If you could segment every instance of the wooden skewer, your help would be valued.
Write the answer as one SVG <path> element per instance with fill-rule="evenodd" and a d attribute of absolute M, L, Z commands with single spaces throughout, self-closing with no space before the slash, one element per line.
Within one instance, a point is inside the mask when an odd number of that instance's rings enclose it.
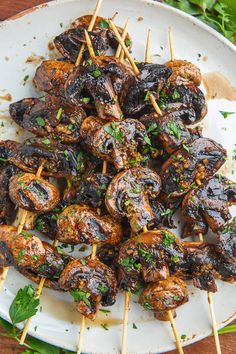
<path fill-rule="evenodd" d="M 221 354 L 221 348 L 220 344 L 218 331 L 216 319 L 215 313 L 213 300 L 212 293 L 210 292 L 207 293 L 208 297 L 208 301 L 210 309 L 212 324 L 212 326 L 215 342 L 217 354 Z M 203 242 L 203 234 L 201 233 L 198 234 L 199 240 L 199 241 Z"/>
<path fill-rule="evenodd" d="M 145 57 L 145 61 L 146 63 L 150 63 L 150 28 L 148 31 L 146 46 Z"/>
<path fill-rule="evenodd" d="M 128 18 L 126 23 L 123 29 L 122 37 L 121 37 L 124 42 L 128 31 L 129 18 Z M 115 53 L 115 58 L 121 58 L 121 50 L 123 54 L 122 46 L 121 48 L 120 42 L 117 48 L 116 55 Z"/>
<path fill-rule="evenodd" d="M 18 226 L 17 233 L 18 234 L 20 234 L 21 233 L 23 229 L 27 218 L 28 212 L 27 210 L 19 209 L 18 211 L 18 215 L 20 215 L 20 222 Z M 5 267 L 4 266 L 3 271 L 0 277 L 0 290 L 1 290 L 5 281 L 6 280 L 9 269 L 9 267 Z M 41 175 L 45 161 L 43 161 L 39 167 L 36 173 L 36 174 L 37 179 Z"/>
<path fill-rule="evenodd" d="M 208 299 L 210 310 L 212 323 L 212 327 L 214 336 L 217 354 L 221 354 L 221 350 L 218 332 L 216 319 L 213 301 L 212 294 L 211 292 L 208 292 Z M 175 58 L 174 53 L 173 38 L 172 29 L 170 26 L 168 30 L 169 36 L 169 44 L 171 60 L 172 62 Z M 198 234 L 199 241 L 203 242 L 203 234 L 201 233 Z M 199 179 L 196 181 L 199 187 L 201 184 L 201 182 Z"/>
<path fill-rule="evenodd" d="M 169 44 L 170 54 L 171 60 L 172 62 L 175 58 L 174 57 L 174 51 L 173 40 L 173 36 L 172 29 L 170 26 L 168 29 L 169 40 Z"/>
<path fill-rule="evenodd" d="M 88 33 L 90 30 L 91 32 L 93 28 L 99 11 L 103 0 L 98 0 L 95 7 L 90 23 L 88 29 Z M 85 48 L 85 44 L 83 43 L 80 48 L 80 49 L 75 65 L 76 66 L 80 65 L 80 64 L 82 60 L 83 55 Z"/>

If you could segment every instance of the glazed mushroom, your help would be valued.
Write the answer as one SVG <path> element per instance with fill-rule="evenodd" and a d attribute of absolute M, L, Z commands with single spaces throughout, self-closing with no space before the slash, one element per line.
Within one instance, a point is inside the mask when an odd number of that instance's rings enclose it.
<path fill-rule="evenodd" d="M 54 43 L 56 47 L 65 58 L 75 64 L 81 46 L 85 41 L 84 30 L 88 29 L 91 19 L 91 15 L 86 15 L 76 19 L 72 24 L 70 28 L 54 38 Z M 90 33 L 89 33 L 94 51 L 100 56 L 106 54 L 106 52 L 110 47 L 116 50 L 118 43 L 116 38 L 113 32 L 109 27 L 107 20 L 99 16 L 97 16 L 93 29 Z M 130 48 L 131 44 L 131 40 L 129 34 L 127 33 L 125 41 L 128 48 Z M 85 50 L 84 57 L 85 59 L 88 58 L 88 54 Z M 123 28 L 117 28 L 121 34 L 123 32 Z"/>
<path fill-rule="evenodd" d="M 44 179 L 33 174 L 27 173 L 21 173 L 16 175 L 11 178 L 10 183 L 9 189 L 10 197 L 13 203 L 20 208 L 33 212 L 38 213 L 43 213 L 51 211 L 59 203 L 60 199 L 60 192 L 55 186 Z"/>
<path fill-rule="evenodd" d="M 100 301 L 103 306 L 110 306 L 114 304 L 116 300 L 116 289 L 117 285 L 115 275 L 111 269 L 97 259 L 92 260 L 90 257 L 80 260 L 75 260 L 67 264 L 62 273 L 59 279 L 59 283 L 61 288 L 66 291 L 70 291 L 75 300 L 76 309 L 82 314 L 91 320 L 95 320 L 98 310 Z"/>
<path fill-rule="evenodd" d="M 64 145 L 56 141 L 45 138 L 32 138 L 20 143 L 10 140 L 0 141 L 0 156 L 21 169 L 28 172 L 36 173 L 38 168 L 44 160 L 42 175 L 47 176 L 52 176 L 58 178 L 69 176 L 74 176 L 78 174 L 81 165 L 84 161 L 83 154 L 80 154 L 80 162 L 77 158 L 76 152 L 72 147 Z"/>
<path fill-rule="evenodd" d="M 121 172 L 113 178 L 107 190 L 105 202 L 108 211 L 114 219 L 121 220 L 125 218 L 128 219 L 132 229 L 135 233 L 139 231 L 150 222 L 154 218 L 154 214 L 149 203 L 149 199 L 153 199 L 158 196 L 161 186 L 161 181 L 159 176 L 151 170 L 147 168 L 135 167 Z"/>
<path fill-rule="evenodd" d="M 197 86 L 201 85 L 202 78 L 201 73 L 199 68 L 192 63 L 185 60 L 179 60 L 175 59 L 165 63 L 166 66 L 172 69 L 172 74 L 169 79 L 169 82 L 173 82 L 178 85 L 182 84 L 183 83 L 189 83 L 189 82 L 193 83 Z"/>
<path fill-rule="evenodd" d="M 131 289 L 132 291 L 136 291 L 143 283 L 158 282 L 159 280 L 168 278 L 170 269 L 171 268 L 173 273 L 174 270 L 182 260 L 184 256 L 182 246 L 174 234 L 167 230 L 163 229 L 145 232 L 135 237 L 128 240 L 121 245 L 118 256 L 118 282 L 120 287 L 125 290 Z"/>
<path fill-rule="evenodd" d="M 218 232 L 217 238 L 217 242 L 216 247 L 218 252 L 221 254 L 228 260 L 235 262 L 236 256 L 236 222 L 234 218 L 232 221 L 225 224 L 223 228 Z"/>
<path fill-rule="evenodd" d="M 157 91 L 158 93 L 163 87 L 172 73 L 172 69 L 162 65 L 150 63 L 140 63 L 137 65 L 140 72 L 140 74 L 135 77 L 130 79 L 126 85 L 121 100 L 122 111 L 126 117 L 138 118 L 142 115 L 149 112 L 153 111 L 152 103 L 151 105 L 149 98 L 151 93 L 156 97 L 158 97 Z"/>
<path fill-rule="evenodd" d="M 190 143 L 194 140 L 200 137 L 199 131 L 187 128 L 181 118 L 183 111 L 181 110 L 174 110 L 174 109 L 167 112 L 160 116 L 155 113 L 148 114 L 141 117 L 140 120 L 145 126 L 152 142 L 154 147 L 160 144 L 164 149 L 167 153 L 171 154 L 178 149 L 182 147 L 183 143 L 185 145 Z"/>
<path fill-rule="evenodd" d="M 168 82 L 160 92 L 158 99 L 158 104 L 162 110 L 167 112 L 171 110 L 180 110 L 181 114 L 181 118 L 184 124 L 188 125 L 196 123 L 203 119 L 207 113 L 207 106 L 204 94 L 195 84 L 191 83 L 177 85 L 173 83 Z"/>
<path fill-rule="evenodd" d="M 92 153 L 103 160 L 113 163 L 116 169 L 119 170 L 129 168 L 139 164 L 143 161 L 145 149 L 148 150 L 150 142 L 144 125 L 138 121 L 133 119 L 126 119 L 121 122 L 110 122 L 102 125 L 100 120 L 90 116 L 89 118 L 85 119 L 81 127 L 80 133 L 85 142 Z"/>
<path fill-rule="evenodd" d="M 121 242 L 122 236 L 122 230 L 120 224 L 112 219 L 111 217 L 106 215 L 102 216 L 99 216 L 96 211 L 89 207 L 84 205 L 71 205 L 63 210 L 61 214 L 58 216 L 57 227 L 57 233 L 56 238 L 60 241 L 65 243 L 74 244 L 84 243 L 88 244 L 92 244 L 96 243 L 103 244 L 108 243 L 113 244 L 117 244 Z"/>
<path fill-rule="evenodd" d="M 32 270 L 37 270 L 39 263 L 44 263 L 46 255 L 43 245 L 42 241 L 37 237 L 27 232 L 23 231 L 19 235 L 17 232 L 17 228 L 9 225 L 0 225 L 0 266 L 3 267 L 13 266 L 25 268 L 29 268 Z"/>
<path fill-rule="evenodd" d="M 105 197 L 106 191 L 110 182 L 112 178 L 109 174 L 98 173 L 86 174 L 81 177 L 78 182 L 67 187 L 63 195 L 63 201 L 69 204 L 85 204 L 94 208 L 104 207 Z"/>
<path fill-rule="evenodd" d="M 176 277 L 169 277 L 169 278 L 152 283 L 149 284 L 145 287 L 140 296 L 139 302 L 145 309 L 154 311 L 155 317 L 160 320 L 165 321 L 169 321 L 168 311 L 172 311 L 187 302 L 189 297 L 187 287 L 184 281 Z"/>
<path fill-rule="evenodd" d="M 47 60 L 42 62 L 36 71 L 33 81 L 37 89 L 44 92 L 58 96 L 65 97 L 65 91 L 64 86 L 67 79 L 73 70 L 74 65 L 66 62 L 54 60 Z"/>
<path fill-rule="evenodd" d="M 80 136 L 79 132 L 81 124 L 86 115 L 82 107 L 77 107 L 67 104 L 57 96 L 46 95 L 44 98 L 26 98 L 17 102 L 12 103 L 9 107 L 9 111 L 11 116 L 17 124 L 18 124 L 23 128 L 33 133 L 39 137 L 43 137 L 50 136 L 56 139 L 59 139 L 65 142 L 70 143 L 78 142 L 80 140 Z"/>
<path fill-rule="evenodd" d="M 5 224 L 5 223 L 9 224 L 14 220 L 15 214 L 14 209 L 14 205 L 11 200 L 9 194 L 9 186 L 11 177 L 15 175 L 15 174 L 19 172 L 19 169 L 13 165 L 2 165 L 0 169 L 0 186 L 1 190 L 0 197 L 0 224 Z"/>
<path fill-rule="evenodd" d="M 89 59 L 84 66 L 77 66 L 69 77 L 65 85 L 66 95 L 69 102 L 77 105 L 84 101 L 84 92 L 88 92 L 88 101 L 92 98 L 99 117 L 104 120 L 112 120 L 120 121 L 123 117 L 118 98 L 114 88 L 111 76 L 114 69 L 117 69 L 116 64 L 112 67 L 106 65 L 108 62 L 103 63 L 101 58 L 97 57 L 98 58 Z M 119 62 L 117 65 L 121 65 Z"/>
<path fill-rule="evenodd" d="M 171 156 L 162 166 L 160 174 L 162 180 L 163 192 L 172 197 L 177 198 L 187 193 L 190 189 L 194 187 L 195 182 L 202 181 L 202 183 L 210 179 L 225 162 L 226 154 L 226 150 L 218 143 L 208 138 L 200 138 L 195 140 L 190 144 L 174 152 Z"/>
<path fill-rule="evenodd" d="M 236 204 L 236 184 L 225 177 L 220 175 L 212 177 L 208 182 L 203 184 L 199 187 L 189 192 L 185 197 L 182 203 L 182 210 L 185 223 L 183 236 L 185 237 L 191 235 L 197 235 L 200 233 L 206 234 L 208 227 L 214 232 L 218 232 L 231 217 L 229 206 Z"/>

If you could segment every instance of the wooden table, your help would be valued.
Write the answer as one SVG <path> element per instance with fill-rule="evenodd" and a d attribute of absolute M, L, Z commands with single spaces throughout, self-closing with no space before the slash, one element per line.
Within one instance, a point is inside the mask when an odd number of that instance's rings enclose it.
<path fill-rule="evenodd" d="M 28 8 L 42 3 L 47 1 L 39 0 L 0 0 L 0 20 L 3 20 L 20 12 Z M 187 354 L 214 354 L 215 352 L 214 337 L 209 337 L 199 342 L 185 348 L 184 352 Z M 225 354 L 236 354 L 236 333 L 221 335 L 220 338 L 222 353 Z M 14 341 L 4 337 L 0 336 L 0 354 L 15 354 L 22 353 L 24 350 Z M 176 354 L 178 351 L 172 351 L 167 354 Z"/>

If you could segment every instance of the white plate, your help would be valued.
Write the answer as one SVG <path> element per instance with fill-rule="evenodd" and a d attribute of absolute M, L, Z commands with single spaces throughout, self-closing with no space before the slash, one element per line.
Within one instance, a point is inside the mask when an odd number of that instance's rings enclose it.
<path fill-rule="evenodd" d="M 107 17 L 113 16 L 115 10 L 119 12 L 116 23 L 122 26 L 129 16 L 131 19 L 129 31 L 133 39 L 133 55 L 138 61 L 143 59 L 147 29 L 151 28 L 151 52 L 153 61 L 163 63 L 169 59 L 167 40 L 167 30 L 169 25 L 173 26 L 176 57 L 187 59 L 198 65 L 204 73 L 210 71 L 219 71 L 232 80 L 232 84 L 236 86 L 235 68 L 236 54 L 234 46 L 213 30 L 189 16 L 172 8 L 156 3 L 137 0 L 104 0 L 100 15 Z M 35 54 L 47 57 L 52 54 L 48 49 L 48 42 L 70 24 L 71 20 L 84 14 L 91 13 L 95 4 L 95 0 L 60 0 L 38 7 L 10 20 L 6 21 L 0 25 L 0 91 L 0 97 L 8 92 L 12 95 L 14 101 L 24 97 L 36 95 L 31 79 L 34 75 L 35 65 L 26 63 L 26 58 Z M 30 327 L 30 334 L 51 343 L 71 350 L 75 350 L 78 337 L 80 318 L 77 313 L 73 310 L 72 299 L 69 295 L 57 293 L 44 288 L 41 300 L 42 310 L 34 318 Z M 127 353 L 156 353 L 173 349 L 175 345 L 169 323 L 165 323 L 154 320 L 152 313 L 147 312 L 131 300 L 129 319 Z M 111 308 L 111 313 L 107 317 L 101 313 L 96 323 L 87 322 L 85 333 L 83 351 L 87 353 L 118 353 L 120 349 L 121 339 L 123 307 L 123 295 L 119 294 L 117 304 Z M 196 289 L 190 286 L 191 297 L 188 303 L 178 309 L 175 322 L 180 335 L 187 334 L 187 339 L 182 345 L 189 344 L 209 335 L 211 331 L 211 323 L 206 293 Z M 230 157 L 224 170 L 231 179 L 232 151 L 235 147 L 236 115 L 232 115 L 225 120 L 221 117 L 219 110 L 236 112 L 236 101 L 214 100 L 209 102 L 209 112 L 204 121 L 204 135 L 214 138 L 227 148 Z M 236 303 L 236 284 L 231 285 L 223 282 L 218 282 L 219 292 L 213 296 L 218 326 L 222 327 L 235 317 Z M 11 269 L 4 288 L 0 295 L 1 308 L 0 315 L 7 320 L 9 306 L 18 289 L 30 281 Z M 0 99 L 0 114 L 5 126 L 1 128 L 1 138 L 22 139 L 22 130 L 16 127 L 7 116 L 8 102 Z M 107 332 L 100 326 L 101 322 L 110 324 Z M 27 75 L 31 76 L 24 87 L 23 78 Z M 209 57 L 207 61 L 198 58 L 198 54 Z M 136 21 L 139 16 L 143 17 L 143 21 Z M 139 329 L 133 329 L 133 322 Z M 63 22 L 63 29 L 59 24 Z M 156 53 L 162 57 L 154 56 Z M 227 127 L 226 131 L 221 127 Z"/>

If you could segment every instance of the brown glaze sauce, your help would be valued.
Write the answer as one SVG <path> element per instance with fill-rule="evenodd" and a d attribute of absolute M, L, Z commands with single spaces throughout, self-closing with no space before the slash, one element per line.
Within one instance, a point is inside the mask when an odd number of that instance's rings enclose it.
<path fill-rule="evenodd" d="M 216 72 L 208 72 L 210 73 L 203 74 L 203 82 L 206 89 L 207 90 L 206 97 L 207 100 L 212 99 L 226 99 L 231 101 L 236 100 L 236 88 L 232 86 L 229 80 L 220 73 Z"/>

